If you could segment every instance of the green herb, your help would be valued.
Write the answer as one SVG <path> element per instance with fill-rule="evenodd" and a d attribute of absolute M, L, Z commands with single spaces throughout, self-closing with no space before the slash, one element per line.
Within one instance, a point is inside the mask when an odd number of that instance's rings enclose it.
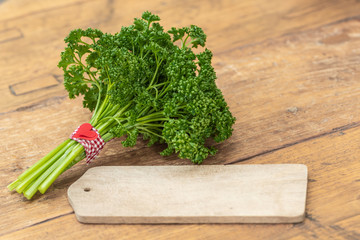
<path fill-rule="evenodd" d="M 205 47 L 206 36 L 201 28 L 193 25 L 182 28 L 172 28 L 166 33 L 158 22 L 161 18 L 148 12 L 144 12 L 141 19 L 135 19 L 133 25 L 123 27 L 119 33 L 108 34 L 96 29 L 74 30 L 65 39 L 67 46 L 62 54 L 58 66 L 64 70 L 64 85 L 71 99 L 83 94 L 83 106 L 94 112 L 90 122 L 100 133 L 105 142 L 117 137 L 126 136 L 125 140 L 121 142 L 123 146 L 130 147 L 135 145 L 140 134 L 147 141 L 149 146 L 158 142 L 167 144 L 167 148 L 159 154 L 163 155 L 177 153 L 180 158 L 188 159 L 199 165 L 207 156 L 216 154 L 216 148 L 205 146 L 206 139 L 212 138 L 218 143 L 230 137 L 235 119 L 230 112 L 221 92 L 215 84 L 216 74 L 211 64 L 212 53 L 207 49 L 195 55 L 192 48 Z M 38 190 L 43 194 L 59 175 L 85 157 L 84 148 L 76 141 L 68 139 L 18 177 L 8 188 L 23 193 L 29 200 Z"/>

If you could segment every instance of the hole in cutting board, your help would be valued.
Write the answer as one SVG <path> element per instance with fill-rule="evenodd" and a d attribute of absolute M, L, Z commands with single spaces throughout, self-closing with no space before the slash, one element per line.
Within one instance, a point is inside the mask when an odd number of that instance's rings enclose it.
<path fill-rule="evenodd" d="M 84 190 L 84 192 L 89 192 L 91 189 L 89 187 L 85 187 Z"/>

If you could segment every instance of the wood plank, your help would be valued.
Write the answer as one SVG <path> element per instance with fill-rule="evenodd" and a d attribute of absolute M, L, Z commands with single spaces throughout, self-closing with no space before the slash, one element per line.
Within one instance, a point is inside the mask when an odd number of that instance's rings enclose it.
<path fill-rule="evenodd" d="M 228 54 L 215 57 L 215 66 L 219 74 L 218 83 L 237 119 L 234 134 L 227 142 L 218 145 L 219 151 L 217 155 L 206 160 L 204 164 L 221 164 L 237 161 L 283 148 L 320 136 L 358 126 L 359 112 L 358 106 L 359 82 L 357 78 L 359 71 L 357 64 L 359 42 L 357 36 L 358 20 L 351 20 L 300 34 L 283 37 L 277 40 L 272 40 L 238 51 L 238 61 L 234 60 L 235 56 Z M 4 201 L 3 207 L 7 217 L 1 220 L 1 232 L 12 231 L 71 211 L 64 197 L 65 189 L 85 172 L 86 168 L 82 162 L 61 176 L 47 194 L 30 203 L 24 204 L 17 194 L 9 194 L 5 186 L 24 170 L 66 138 L 80 124 L 89 120 L 91 115 L 82 108 L 80 99 L 72 101 L 62 98 L 54 98 L 35 106 L 0 116 L 1 134 L 7 138 L 1 147 L 1 151 L 2 186 L 1 197 Z M 148 149 L 142 141 L 133 148 L 124 148 L 119 145 L 119 140 L 115 140 L 107 145 L 94 166 L 103 165 L 174 165 L 189 164 L 188 160 L 180 160 L 174 155 L 164 158 L 159 158 L 159 152 L 165 147 L 159 144 Z M 319 44 L 319 40 L 334 35 L 335 31 L 342 32 L 348 31 L 349 41 L 337 44 Z M 47 201 L 47 199 L 57 199 L 58 205 L 57 211 L 50 211 L 35 204 L 39 201 Z M 33 217 L 25 222 L 17 220 L 23 210 Z M 282 60 L 277 65 L 273 65 L 272 55 Z M 295 114 L 287 110 L 295 105 L 298 110 Z M 304 56 L 300 58 L 297 49 L 304 49 Z M 289 41 L 297 48 L 289 48 Z M 263 61 L 256 61 L 256 56 L 261 57 Z M 340 74 L 338 80 L 330 80 Z M 311 61 L 313 56 L 317 61 Z M 348 69 L 351 74 L 345 74 Z"/>
<path fill-rule="evenodd" d="M 213 50 L 215 54 L 225 53 L 240 46 L 262 41 L 296 31 L 301 31 L 310 29 L 339 20 L 357 15 L 360 9 L 360 3 L 349 0 L 343 1 L 329 1 L 296 0 L 284 2 L 280 0 L 274 1 L 243 1 L 223 0 L 219 2 L 207 1 L 171 1 L 165 2 L 160 0 L 131 2 L 102 0 L 84 1 L 34 1 L 30 2 L 24 1 L 6 1 L 1 4 L 0 11 L 0 32 L 12 29 L 11 36 L 1 34 L 11 40 L 0 43 L 0 71 L 2 75 L 0 82 L 0 93 L 6 101 L 2 101 L 0 105 L 0 112 L 12 111 L 18 108 L 33 105 L 52 97 L 67 95 L 61 86 L 40 92 L 14 97 L 9 90 L 9 86 L 22 82 L 31 81 L 45 75 L 62 75 L 61 71 L 56 66 L 59 60 L 59 56 L 65 45 L 63 39 L 72 29 L 79 28 L 95 27 L 110 32 L 118 32 L 121 26 L 131 24 L 134 17 L 139 17 L 144 10 L 151 10 L 159 14 L 166 29 L 175 26 L 181 26 L 196 24 L 204 28 L 208 36 L 208 48 Z"/>
<path fill-rule="evenodd" d="M 4 1 L 0 3 L 0 31 L 17 28 L 25 37 L 0 44 L 0 95 L 0 131 L 4 139 L 0 149 L 0 187 L 1 213 L 0 222 L 0 234 L 3 239 L 46 239 L 44 228 L 54 238 L 91 238 L 158 239 L 203 237 L 207 239 L 273 239 L 358 239 L 358 191 L 358 150 L 359 88 L 359 32 L 358 21 L 359 3 L 351 1 L 299 0 L 285 1 L 184 1 L 135 1 L 23 1 Z M 61 75 L 56 66 L 60 51 L 64 48 L 63 37 L 74 27 L 98 27 L 110 32 L 117 31 L 119 26 L 128 24 L 145 9 L 154 10 L 164 19 L 165 26 L 195 24 L 203 27 L 208 35 L 208 45 L 215 53 L 214 62 L 219 78 L 218 84 L 222 90 L 238 120 L 233 137 L 223 144 L 217 145 L 220 149 L 216 157 L 210 158 L 204 164 L 220 164 L 245 160 L 256 163 L 266 162 L 266 158 L 275 154 L 276 158 L 269 158 L 269 163 L 284 163 L 284 156 L 290 156 L 287 161 L 307 164 L 310 168 L 311 180 L 309 187 L 308 217 L 304 224 L 271 226 L 253 225 L 116 226 L 85 226 L 77 223 L 65 198 L 66 188 L 87 170 L 82 162 L 62 175 L 46 195 L 39 196 L 32 202 L 27 202 L 16 194 L 9 194 L 5 186 L 26 168 L 68 136 L 71 131 L 89 118 L 90 114 L 80 108 L 82 102 L 65 100 L 66 94 L 62 87 L 32 95 L 28 94 L 15 98 L 10 97 L 9 85 L 38 78 L 47 74 Z M 115 140 L 107 145 L 100 158 L 93 166 L 104 165 L 177 165 L 190 163 L 175 157 L 159 158 L 158 152 L 164 147 L 159 145 L 147 149 L 142 141 L 132 149 L 119 147 L 119 141 Z"/>
<path fill-rule="evenodd" d="M 36 239 L 48 239 L 48 235 L 43 232 L 45 228 L 52 238 L 63 239 L 69 236 L 80 239 L 85 236 L 89 239 L 105 238 L 130 239 L 237 239 L 241 236 L 244 240 L 265 239 L 282 239 L 286 240 L 305 239 L 357 239 L 360 234 L 357 221 L 360 214 L 360 210 L 358 202 L 360 189 L 358 173 L 360 169 L 358 160 L 360 155 L 358 144 L 360 140 L 360 126 L 297 144 L 284 149 L 251 159 L 247 163 L 253 164 L 284 163 L 298 163 L 307 165 L 309 176 L 307 204 L 307 216 L 304 222 L 299 224 L 279 224 L 275 225 L 251 224 L 224 224 L 200 225 L 194 224 L 164 225 L 86 225 L 78 223 L 74 214 L 67 214 L 21 230 L 4 235 L 4 239 L 23 239 L 24 237 Z M 51 200 L 59 203 L 67 200 L 58 197 L 65 193 L 66 188 Z"/>
<path fill-rule="evenodd" d="M 334 46 L 330 45 L 318 45 L 318 39 L 313 39 L 319 34 L 314 31 L 301 34 L 292 43 L 300 49 L 310 49 L 318 53 L 316 60 L 322 62 L 331 61 L 329 65 L 310 62 L 312 55 L 310 50 L 303 58 L 307 57 L 305 63 L 299 60 L 296 48 L 290 51 L 287 41 L 295 36 L 282 38 L 277 41 L 272 40 L 262 44 L 253 46 L 248 50 L 244 48 L 239 57 L 244 61 L 235 62 L 233 56 L 229 54 L 215 57 L 215 64 L 219 76 L 218 83 L 224 94 L 237 120 L 233 137 L 224 144 L 219 145 L 220 151 L 217 158 L 210 158 L 211 163 L 226 162 L 229 155 L 236 161 L 276 148 L 282 147 L 313 136 L 329 133 L 339 126 L 352 126 L 359 117 L 358 103 L 359 85 L 357 78 L 359 70 L 356 64 L 357 55 L 355 50 L 360 47 L 356 37 L 356 27 L 358 27 L 358 21 L 350 21 L 323 28 L 320 35 L 326 37 L 333 34 L 336 28 L 342 31 L 354 29 L 348 42 Z M 21 116 L 22 122 L 29 121 L 40 126 L 49 126 L 53 123 L 58 123 L 57 127 L 64 128 L 59 132 L 64 132 L 63 137 L 67 136 L 71 128 L 86 120 L 91 116 L 83 109 L 81 118 L 71 117 L 74 124 L 70 127 L 64 126 L 69 120 L 61 123 L 62 119 L 54 118 L 64 115 L 73 116 L 74 107 L 80 110 L 81 102 L 77 100 L 73 102 L 64 99 L 64 106 L 55 106 L 56 112 L 40 108 L 48 105 L 44 102 L 32 112 L 18 112 L 7 114 L 5 118 L 17 119 Z M 261 51 L 261 56 L 271 56 L 275 54 L 284 61 L 282 74 L 278 74 L 279 66 L 272 66 L 272 58 L 262 58 L 263 62 L 251 60 L 254 56 L 252 50 Z M 7 122 L 2 125 L 9 131 L 18 131 L 24 134 L 19 120 L 19 129 L 10 129 L 13 122 Z M 50 142 L 44 142 L 42 147 L 49 150 L 55 145 Z M 39 127 L 38 137 L 48 134 Z M 294 106 L 298 109 L 294 114 L 287 110 Z M 337 73 L 343 75 L 337 80 L 331 80 Z M 242 148 L 229 147 L 238 142 Z M 155 146 L 154 148 L 158 152 L 163 146 Z M 33 119 L 35 116 L 44 116 L 45 118 Z M 111 154 L 115 154 L 117 150 L 109 150 Z M 261 70 L 261 81 L 257 74 Z M 260 137 L 262 144 L 256 144 Z M 61 102 L 64 98 L 56 98 L 62 100 L 50 102 Z M 17 140 L 9 137 L 9 142 Z M 333 65 L 337 65 L 336 69 L 332 70 Z M 329 56 L 320 53 L 326 52 Z M 348 75 L 344 73 L 351 71 Z M 143 157 L 139 160 L 144 161 Z"/>
<path fill-rule="evenodd" d="M 12 29 L 7 29 L 0 31 L 0 44 L 5 42 L 10 41 L 16 40 L 22 38 L 23 36 L 22 32 L 19 29 L 15 28 L 10 28 Z"/>
<path fill-rule="evenodd" d="M 246 48 L 240 48 L 228 53 L 219 55 L 215 58 L 219 80 L 218 85 L 223 91 L 232 111 L 237 118 L 234 136 L 226 143 L 241 142 L 241 148 L 235 148 L 242 152 L 240 156 L 233 152 L 225 152 L 227 158 L 235 155 L 239 156 L 238 161 L 245 160 L 251 156 L 287 146 L 312 137 L 336 131 L 337 127 L 358 125 L 360 117 L 359 105 L 360 103 L 359 58 L 360 43 L 359 39 L 360 23 L 357 19 L 330 25 L 318 29 L 263 42 L 263 43 Z M 342 41 L 326 42 L 333 37 L 345 35 L 349 38 L 341 37 Z"/>
<path fill-rule="evenodd" d="M 0 50 L 1 54 L 0 63 L 0 71 L 2 76 L 0 80 L 0 94 L 3 96 L 0 101 L 0 112 L 6 112 L 13 111 L 19 108 L 38 104 L 52 97 L 64 96 L 68 95 L 61 84 L 55 85 L 51 88 L 42 87 L 50 85 L 54 80 L 54 75 L 57 81 L 62 81 L 62 71 L 57 68 L 57 64 L 60 59 L 60 54 L 66 45 L 63 40 L 72 29 L 79 28 L 88 28 L 92 23 L 95 27 L 100 21 L 105 21 L 106 17 L 102 13 L 107 13 L 107 5 L 100 1 L 66 2 L 62 3 L 58 1 L 56 6 L 56 4 L 49 3 L 47 8 L 44 2 L 38 6 L 39 11 L 32 10 L 21 7 L 22 15 L 13 18 L 0 20 L 0 31 L 2 25 L 6 25 L 5 30 L 10 29 L 16 29 L 22 37 L 0 43 Z M 15 95 L 12 86 L 27 85 L 31 85 L 33 89 L 40 89 L 40 91 L 27 91 L 26 94 Z M 96 14 L 98 23 L 91 21 L 89 16 L 95 16 Z M 88 15 L 84 16 L 78 14 L 85 11 Z M 7 2 L 3 3 L 6 7 Z"/>
<path fill-rule="evenodd" d="M 16 96 L 34 93 L 35 92 L 44 91 L 42 90 L 56 87 L 62 83 L 61 81 L 57 80 L 56 76 L 46 75 L 48 76 L 43 76 L 36 79 L 37 78 L 28 81 L 22 82 L 17 83 L 13 85 L 9 85 L 9 88 L 12 94 Z"/>
<path fill-rule="evenodd" d="M 68 199 L 75 212 L 77 219 L 83 223 L 138 223 L 241 223 L 294 223 L 303 221 L 305 216 L 305 206 L 307 183 L 307 166 L 298 164 L 259 164 L 253 165 L 223 166 L 219 165 L 183 166 L 103 166 L 90 169 L 68 188 Z"/>

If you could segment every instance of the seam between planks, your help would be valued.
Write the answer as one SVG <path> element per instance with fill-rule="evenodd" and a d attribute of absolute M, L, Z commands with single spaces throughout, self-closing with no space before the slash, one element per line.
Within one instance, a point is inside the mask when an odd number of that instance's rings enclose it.
<path fill-rule="evenodd" d="M 360 15 L 356 15 L 348 17 L 347 17 L 340 19 L 337 20 L 332 22 L 326 23 L 322 25 L 318 26 L 317 27 L 304 30 L 295 31 L 291 32 L 283 33 L 285 34 L 280 35 L 280 37 L 290 36 L 291 35 L 305 33 L 310 31 L 314 31 L 322 28 L 331 26 L 342 23 L 349 22 L 355 20 L 360 20 Z"/>
<path fill-rule="evenodd" d="M 330 131 L 329 131 L 319 134 L 302 139 L 299 140 L 291 143 L 285 144 L 275 148 L 258 153 L 247 157 L 238 159 L 224 165 L 226 165 L 233 164 L 249 160 L 254 158 L 281 150 L 304 142 L 316 139 L 333 134 L 339 132 L 358 127 L 360 126 L 360 121 L 356 122 L 353 122 L 349 124 L 339 127 L 334 128 Z"/>
<path fill-rule="evenodd" d="M 14 110 L 12 110 L 4 112 L 0 112 L 0 116 L 17 112 L 27 111 L 31 111 L 37 108 L 40 108 L 48 106 L 47 104 L 52 101 L 56 102 L 51 104 L 52 105 L 54 105 L 60 103 L 65 100 L 67 99 L 67 95 L 58 95 L 60 96 L 55 96 L 47 98 L 38 102 L 36 102 L 32 104 L 19 107 Z"/>
<path fill-rule="evenodd" d="M 295 142 L 283 145 L 279 147 L 256 154 L 248 157 L 239 159 L 232 162 L 224 164 L 227 165 L 245 161 L 260 156 L 270 153 L 292 146 L 308 141 L 330 135 L 334 133 L 340 132 L 358 127 L 360 126 L 360 121 L 357 122 L 354 122 L 343 126 L 334 128 L 330 131 L 326 132 L 306 138 L 300 140 Z M 1 234 L 0 236 L 4 236 L 15 232 L 18 231 L 33 227 L 41 224 L 49 222 L 53 220 L 58 219 L 62 217 L 74 214 L 74 211 L 73 211 L 53 217 L 35 223 L 15 230 Z"/>
<path fill-rule="evenodd" d="M 236 50 L 239 50 L 259 45 L 269 41 L 274 41 L 282 38 L 288 36 L 301 34 L 315 31 L 320 29 L 326 27 L 334 25 L 345 22 L 349 22 L 355 20 L 360 20 L 360 15 L 355 15 L 353 16 L 344 18 L 318 26 L 317 27 L 303 30 L 298 30 L 297 32 L 295 28 L 294 31 L 284 33 L 277 36 L 272 37 L 264 39 L 263 40 L 251 43 L 245 44 L 232 48 L 217 52 L 214 51 L 214 56 L 220 56 Z"/>
<path fill-rule="evenodd" d="M 27 17 L 53 11 L 70 7 L 82 5 L 87 3 L 87 1 L 77 1 L 79 2 L 75 2 L 60 6 L 56 6 L 47 8 L 41 10 L 37 10 L 18 16 L 0 20 L 0 23 L 7 23 L 7 22 L 21 19 Z M 92 2 L 96 0 L 91 0 Z"/>
<path fill-rule="evenodd" d="M 19 231 L 36 226 L 44 223 L 49 222 L 56 219 L 66 216 L 74 214 L 74 211 L 72 211 L 70 212 L 58 215 L 57 216 L 46 219 L 27 226 L 7 232 L 6 232 L 2 234 L 0 234 L 0 237 L 13 233 Z"/>

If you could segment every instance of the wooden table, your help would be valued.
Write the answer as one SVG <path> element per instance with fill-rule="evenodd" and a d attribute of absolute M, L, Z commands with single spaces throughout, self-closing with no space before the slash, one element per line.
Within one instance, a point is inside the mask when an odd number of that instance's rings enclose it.
<path fill-rule="evenodd" d="M 3 139 L 0 150 L 0 239 L 298 239 L 360 239 L 360 14 L 360 2 L 353 0 L 317 0 L 175 1 L 157 0 L 153 1 L 73 0 L 52 1 L 0 0 L 0 132 Z M 90 113 L 81 108 L 81 100 L 69 100 L 62 84 L 62 73 L 56 66 L 64 46 L 63 38 L 74 28 L 96 27 L 115 34 L 121 26 L 131 24 L 134 17 L 139 17 L 144 10 L 149 10 L 160 15 L 165 28 L 194 24 L 202 26 L 208 36 L 207 46 L 215 53 L 213 63 L 218 75 L 217 83 L 237 119 L 233 136 L 227 141 L 218 145 L 219 151 L 216 157 L 208 158 L 204 164 L 304 163 L 309 167 L 309 177 L 306 220 L 299 224 L 147 225 L 86 225 L 78 223 L 67 200 L 66 189 L 90 167 L 80 163 L 62 175 L 45 195 L 36 195 L 33 201 L 28 201 L 16 193 L 10 193 L 5 187 L 24 170 L 66 138 L 77 126 L 90 118 Z M 147 147 L 142 141 L 133 148 L 122 148 L 117 140 L 110 142 L 93 165 L 178 165 L 191 163 L 173 156 L 164 158 L 158 154 L 162 146 Z"/>

